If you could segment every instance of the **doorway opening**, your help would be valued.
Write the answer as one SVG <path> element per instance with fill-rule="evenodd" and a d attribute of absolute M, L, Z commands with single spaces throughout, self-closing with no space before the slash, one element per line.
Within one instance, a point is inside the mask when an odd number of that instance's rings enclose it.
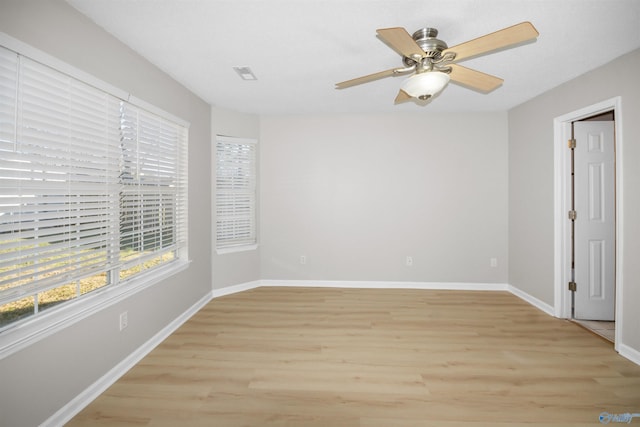
<path fill-rule="evenodd" d="M 617 97 L 556 118 L 554 122 L 554 197 L 555 285 L 554 306 L 555 316 L 572 320 L 613 342 L 617 351 L 622 327 L 620 296 L 622 292 L 622 285 L 620 264 L 622 257 L 622 220 L 620 208 L 622 202 L 621 169 L 622 147 L 620 98 Z M 609 152 L 606 160 L 592 158 L 590 154 L 606 147 Z M 600 223 L 604 223 L 605 218 L 610 226 L 605 236 L 601 234 Z M 583 140 L 581 149 L 571 149 L 574 138 Z M 592 130 L 607 122 L 609 131 Z M 610 137 L 602 137 L 608 132 Z"/>
<path fill-rule="evenodd" d="M 571 224 L 571 295 L 571 319 L 581 326 L 612 342 L 615 342 L 615 134 L 614 130 L 615 118 L 615 111 L 609 111 L 571 122 L 572 138 L 569 143 L 571 167 L 570 173 L 571 185 L 569 220 Z"/>

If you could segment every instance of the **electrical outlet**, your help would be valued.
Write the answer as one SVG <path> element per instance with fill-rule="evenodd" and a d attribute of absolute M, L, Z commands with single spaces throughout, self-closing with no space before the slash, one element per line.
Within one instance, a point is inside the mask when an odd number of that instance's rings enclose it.
<path fill-rule="evenodd" d="M 498 262 L 497 258 L 491 258 L 490 261 L 490 266 L 494 268 L 498 266 Z"/>
<path fill-rule="evenodd" d="M 411 256 L 407 256 L 406 259 L 406 266 L 412 266 L 413 264 L 413 258 Z"/>
<path fill-rule="evenodd" d="M 301 255 L 299 259 L 299 261 L 301 265 L 305 265 L 306 263 L 306 257 L 305 255 Z"/>
<path fill-rule="evenodd" d="M 124 330 L 128 325 L 128 312 L 126 311 L 124 312 L 122 312 L 119 317 L 119 325 L 120 331 Z"/>

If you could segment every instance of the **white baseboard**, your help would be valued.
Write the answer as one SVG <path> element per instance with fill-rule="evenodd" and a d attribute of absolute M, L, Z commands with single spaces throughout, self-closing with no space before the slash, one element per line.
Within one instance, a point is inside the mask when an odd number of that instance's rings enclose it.
<path fill-rule="evenodd" d="M 248 282 L 242 284 L 234 285 L 212 290 L 212 298 L 216 298 L 219 297 L 249 290 L 256 288 L 261 286 L 261 281 L 254 281 Z"/>
<path fill-rule="evenodd" d="M 326 287 L 341 288 L 384 289 L 413 289 L 436 290 L 471 290 L 494 291 L 508 291 L 508 285 L 496 283 L 473 283 L 451 282 L 399 282 L 377 281 L 335 281 L 301 280 L 261 280 L 251 283 L 257 283 L 262 286 L 301 287 Z"/>
<path fill-rule="evenodd" d="M 639 351 L 624 344 L 620 343 L 617 345 L 617 349 L 620 355 L 637 364 L 640 365 L 640 351 Z"/>
<path fill-rule="evenodd" d="M 213 293 L 208 293 L 178 317 L 132 353 L 115 366 L 108 372 L 41 424 L 41 426 L 61 426 L 68 422 L 78 413 L 114 383 L 165 339 L 169 336 L 191 317 L 209 302 L 213 298 Z"/>
<path fill-rule="evenodd" d="M 525 301 L 549 315 L 556 318 L 554 308 L 550 305 L 546 303 L 515 287 L 508 285 L 507 289 L 509 292 Z"/>

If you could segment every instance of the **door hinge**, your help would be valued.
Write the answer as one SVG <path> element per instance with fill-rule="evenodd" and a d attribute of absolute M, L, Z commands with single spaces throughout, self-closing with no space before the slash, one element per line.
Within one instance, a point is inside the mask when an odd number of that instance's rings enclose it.
<path fill-rule="evenodd" d="M 575 210 L 571 210 L 568 212 L 568 216 L 569 220 L 571 220 L 575 221 L 577 218 L 577 211 Z"/>
<path fill-rule="evenodd" d="M 569 139 L 568 142 L 568 148 L 573 149 L 577 148 L 576 147 L 576 139 Z"/>
<path fill-rule="evenodd" d="M 568 289 L 571 291 L 575 291 L 577 290 L 577 286 L 576 282 L 570 281 L 572 282 L 568 282 Z"/>

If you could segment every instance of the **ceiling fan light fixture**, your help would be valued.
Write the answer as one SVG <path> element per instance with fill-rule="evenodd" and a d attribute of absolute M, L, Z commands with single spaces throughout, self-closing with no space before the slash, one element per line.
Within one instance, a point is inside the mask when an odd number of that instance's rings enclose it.
<path fill-rule="evenodd" d="M 418 99 L 425 100 L 434 96 L 444 89 L 450 80 L 449 74 L 438 71 L 429 71 L 413 75 L 406 79 L 402 84 L 401 89 L 410 96 Z"/>

